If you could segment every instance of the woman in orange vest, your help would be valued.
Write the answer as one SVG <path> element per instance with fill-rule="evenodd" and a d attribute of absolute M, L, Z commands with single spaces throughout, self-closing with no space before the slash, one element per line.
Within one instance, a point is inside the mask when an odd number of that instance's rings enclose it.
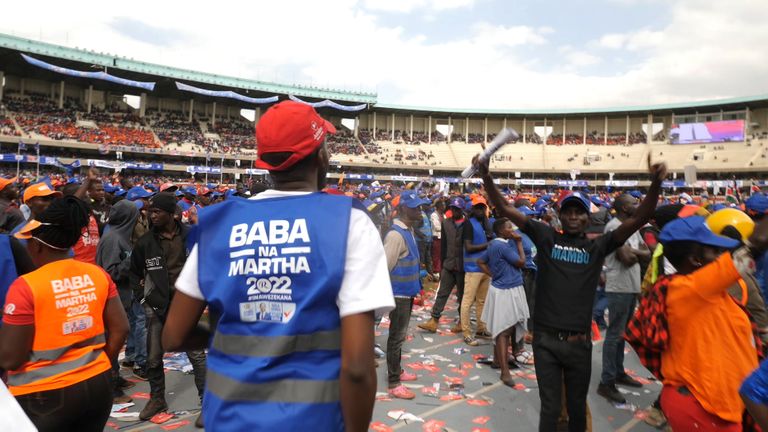
<path fill-rule="evenodd" d="M 115 360 L 127 336 L 128 323 L 114 283 L 105 271 L 95 265 L 76 261 L 69 257 L 69 250 L 78 240 L 88 221 L 88 211 L 85 203 L 73 196 L 54 201 L 36 220 L 32 220 L 15 236 L 28 240 L 27 248 L 38 269 L 13 281 L 6 298 L 2 326 L 0 330 L 0 368 L 8 370 L 8 387 L 39 431 L 102 431 L 110 413 L 112 402 L 111 362 Z"/>

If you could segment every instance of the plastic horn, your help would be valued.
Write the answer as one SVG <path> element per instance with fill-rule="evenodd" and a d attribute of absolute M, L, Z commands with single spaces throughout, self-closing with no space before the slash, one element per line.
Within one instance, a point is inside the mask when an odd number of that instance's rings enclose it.
<path fill-rule="evenodd" d="M 503 146 L 509 142 L 519 138 L 519 134 L 512 128 L 505 128 L 500 131 L 494 139 L 480 155 L 477 162 L 484 163 L 489 160 L 491 156 Z M 461 174 L 462 178 L 467 178 L 471 177 L 477 173 L 477 167 L 474 165 L 469 165 Z"/>

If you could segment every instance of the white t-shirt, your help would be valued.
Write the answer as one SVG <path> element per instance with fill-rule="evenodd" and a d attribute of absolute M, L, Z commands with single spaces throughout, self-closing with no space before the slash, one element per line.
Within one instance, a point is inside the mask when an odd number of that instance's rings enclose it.
<path fill-rule="evenodd" d="M 342 317 L 373 310 L 378 316 L 394 308 L 395 304 L 392 292 L 384 249 L 378 232 L 367 214 L 360 209 L 352 208 L 350 217 L 344 277 L 336 302 Z M 198 255 L 197 246 L 195 244 L 175 284 L 177 290 L 193 298 L 204 300 L 198 281 Z M 251 198 L 255 200 L 280 197 L 305 195 L 309 192 L 267 190 Z"/>

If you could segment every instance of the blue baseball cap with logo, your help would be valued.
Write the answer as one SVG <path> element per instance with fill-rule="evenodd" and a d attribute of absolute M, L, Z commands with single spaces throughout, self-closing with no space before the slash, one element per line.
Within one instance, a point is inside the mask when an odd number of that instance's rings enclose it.
<path fill-rule="evenodd" d="M 195 187 L 194 186 L 190 186 L 188 187 L 183 189 L 183 193 L 186 194 L 192 195 L 193 196 L 197 196 L 197 191 Z"/>
<path fill-rule="evenodd" d="M 463 209 L 465 205 L 465 203 L 463 199 L 459 197 L 453 197 L 449 202 L 447 207 L 451 207 L 459 209 Z"/>
<path fill-rule="evenodd" d="M 145 189 L 140 186 L 134 186 L 127 191 L 126 198 L 131 201 L 138 199 L 146 198 L 151 197 L 153 193 Z"/>
<path fill-rule="evenodd" d="M 422 205 L 429 204 L 432 202 L 426 199 L 419 198 L 418 194 L 414 191 L 404 191 L 400 196 L 399 205 L 403 205 L 410 208 L 416 208 Z"/>
<path fill-rule="evenodd" d="M 666 224 L 661 232 L 659 239 L 662 244 L 666 244 L 678 241 L 689 241 L 720 248 L 731 249 L 735 248 L 740 245 L 739 241 L 723 236 L 717 235 L 707 226 L 705 217 L 700 216 L 693 216 L 689 217 L 676 219 Z"/>
<path fill-rule="evenodd" d="M 591 202 L 588 195 L 578 191 L 576 191 L 564 197 L 560 203 L 560 207 L 561 211 L 566 205 L 573 203 L 584 209 L 585 212 L 590 213 L 591 209 Z"/>
<path fill-rule="evenodd" d="M 748 213 L 755 214 L 764 214 L 768 213 L 768 196 L 762 193 L 756 193 L 749 197 L 745 202 L 745 206 Z"/>

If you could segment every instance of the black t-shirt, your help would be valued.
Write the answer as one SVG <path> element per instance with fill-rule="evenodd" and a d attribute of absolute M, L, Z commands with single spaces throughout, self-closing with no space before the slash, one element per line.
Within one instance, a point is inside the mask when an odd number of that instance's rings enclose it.
<path fill-rule="evenodd" d="M 534 323 L 552 329 L 580 332 L 588 332 L 591 324 L 594 297 L 605 257 L 621 245 L 615 242 L 612 235 L 604 235 L 591 240 L 584 235 L 574 236 L 559 233 L 547 225 L 530 219 L 522 231 L 528 235 L 537 247 L 537 264 L 538 268 Z"/>

